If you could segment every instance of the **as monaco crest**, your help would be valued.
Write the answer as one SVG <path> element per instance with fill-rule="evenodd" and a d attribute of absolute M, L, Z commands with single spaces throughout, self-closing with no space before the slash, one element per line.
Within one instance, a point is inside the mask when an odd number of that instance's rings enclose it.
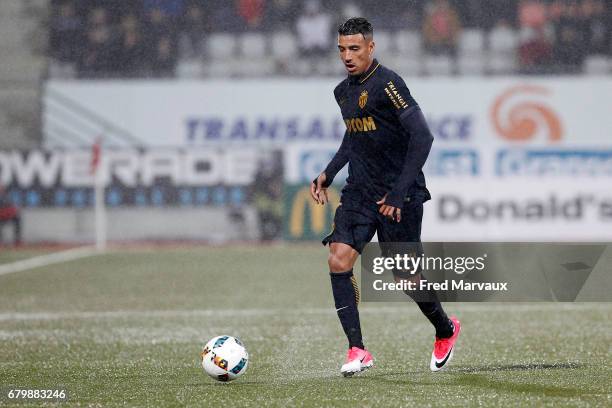
<path fill-rule="evenodd" d="M 367 90 L 364 90 L 360 95 L 358 102 L 360 108 L 363 109 L 367 102 L 368 96 L 368 94 Z"/>

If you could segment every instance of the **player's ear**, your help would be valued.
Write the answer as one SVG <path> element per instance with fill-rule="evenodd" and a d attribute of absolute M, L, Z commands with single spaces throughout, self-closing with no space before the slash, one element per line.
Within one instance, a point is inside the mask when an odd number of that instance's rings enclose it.
<path fill-rule="evenodd" d="M 369 44 L 368 45 L 369 51 L 369 55 L 372 56 L 375 48 L 375 44 L 374 40 L 370 40 Z"/>

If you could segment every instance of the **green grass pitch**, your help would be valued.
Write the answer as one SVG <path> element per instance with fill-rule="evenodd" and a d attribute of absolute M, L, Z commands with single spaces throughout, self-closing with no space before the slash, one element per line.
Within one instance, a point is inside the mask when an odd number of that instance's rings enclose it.
<path fill-rule="evenodd" d="M 612 406 L 612 370 L 610 366 L 612 341 L 612 304 L 491 304 L 446 304 L 447 312 L 458 315 L 464 326 L 453 360 L 446 372 L 431 373 L 428 367 L 434 331 L 413 303 L 361 304 L 364 341 L 375 357 L 375 368 L 347 380 L 338 373 L 345 355 L 346 343 L 334 312 L 324 248 L 310 244 L 261 247 L 207 247 L 115 250 L 103 255 L 0 276 L 0 387 L 42 388 L 63 387 L 69 391 L 69 401 L 60 406 L 206 406 L 221 407 L 302 406 L 309 407 L 342 406 L 352 407 L 397 406 Z M 231 384 L 217 383 L 202 373 L 198 353 L 209 338 L 224 333 L 242 338 L 251 356 L 247 374 Z M 17 251 L 1 250 L 0 264 L 33 255 Z M 1 396 L 0 406 L 28 406 L 24 402 L 14 403 Z"/>

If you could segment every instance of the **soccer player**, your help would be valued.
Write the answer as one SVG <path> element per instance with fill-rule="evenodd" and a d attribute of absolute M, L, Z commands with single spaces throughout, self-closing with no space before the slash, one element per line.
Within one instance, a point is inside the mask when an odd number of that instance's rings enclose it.
<path fill-rule="evenodd" d="M 333 91 L 347 128 L 340 148 L 326 168 L 311 184 L 311 196 L 319 204 L 324 205 L 328 200 L 326 191 L 337 173 L 348 163 L 349 175 L 342 191 L 341 204 L 335 212 L 333 232 L 322 241 L 324 245 L 329 244 L 330 250 L 328 261 L 333 295 L 338 316 L 349 343 L 347 359 L 340 371 L 348 377 L 373 365 L 373 357 L 363 344 L 358 308 L 359 290 L 352 269 L 360 253 L 376 232 L 380 242 L 420 243 L 423 203 L 431 198 L 426 186 L 422 168 L 429 154 L 433 138 L 422 112 L 401 77 L 378 62 L 373 56 L 375 46 L 372 26 L 365 18 L 351 18 L 338 28 L 339 55 L 349 75 Z M 454 346 L 460 331 L 460 322 L 454 317 L 448 318 L 435 292 L 429 289 L 420 293 L 407 292 L 416 302 L 422 312 L 435 328 L 435 341 L 430 366 L 433 372 L 445 367 L 452 357 Z M 421 279 L 417 273 L 412 279 Z"/>

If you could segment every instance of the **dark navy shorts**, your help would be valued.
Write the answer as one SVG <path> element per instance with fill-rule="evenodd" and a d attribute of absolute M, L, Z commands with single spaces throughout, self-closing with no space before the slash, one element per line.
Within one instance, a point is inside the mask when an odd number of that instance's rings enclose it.
<path fill-rule="evenodd" d="M 343 195 L 341 205 L 337 208 L 334 219 L 334 226 L 332 232 L 321 242 L 325 245 L 336 242 L 347 244 L 361 254 L 366 244 L 370 242 L 376 232 L 379 242 L 393 242 L 420 243 L 421 227 L 423 215 L 423 199 L 415 198 L 405 201 L 401 213 L 401 222 L 389 219 L 378 212 L 379 206 L 375 204 L 366 203 L 358 196 L 352 197 Z"/>

